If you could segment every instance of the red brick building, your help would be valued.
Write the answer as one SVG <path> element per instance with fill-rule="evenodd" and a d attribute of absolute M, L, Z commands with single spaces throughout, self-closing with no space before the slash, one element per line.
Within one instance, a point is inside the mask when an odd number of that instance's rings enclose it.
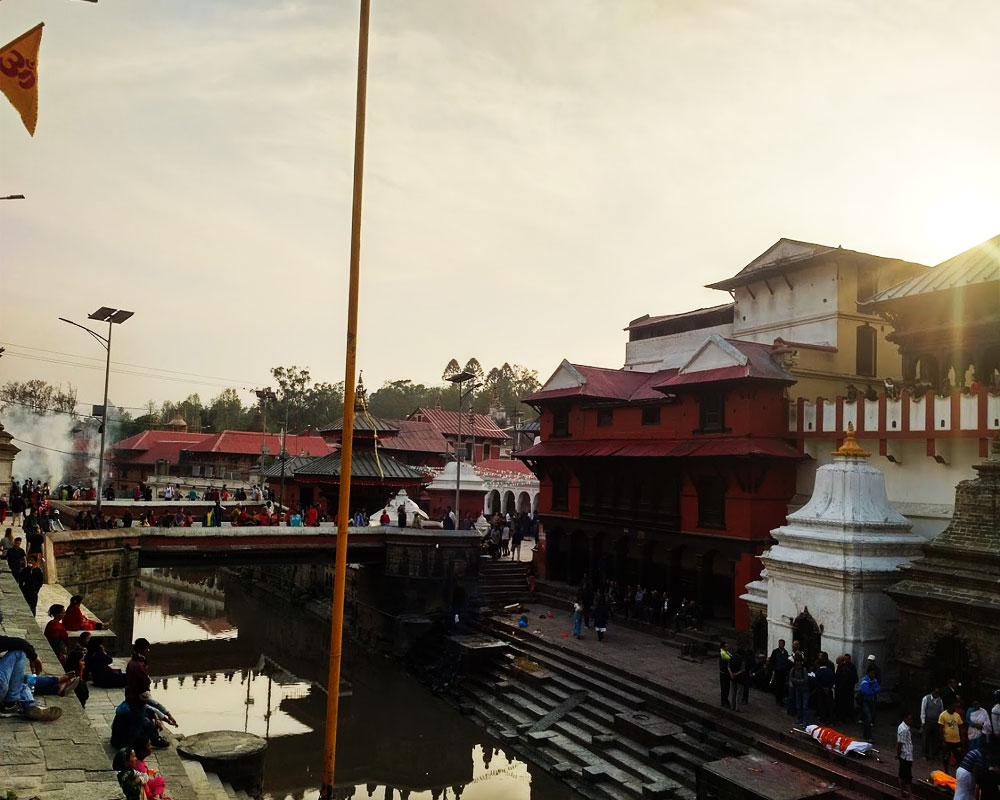
<path fill-rule="evenodd" d="M 773 346 L 725 339 L 713 332 L 681 368 L 642 372 L 580 366 L 564 361 L 540 391 L 525 400 L 539 409 L 541 442 L 517 454 L 538 474 L 540 485 L 538 512 L 547 539 L 543 567 L 548 579 L 578 583 L 585 574 L 666 591 L 674 602 L 695 599 L 705 616 L 728 620 L 744 630 L 750 624 L 746 605 L 738 600 L 746 584 L 760 574 L 759 554 L 769 545 L 770 530 L 782 523 L 795 488 L 795 473 L 800 454 L 789 441 L 785 389 L 796 381 L 783 367 Z"/>

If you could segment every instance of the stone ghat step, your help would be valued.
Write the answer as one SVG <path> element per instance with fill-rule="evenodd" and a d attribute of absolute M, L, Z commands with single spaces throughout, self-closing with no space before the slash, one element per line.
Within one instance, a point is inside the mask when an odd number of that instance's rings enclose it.
<path fill-rule="evenodd" d="M 527 584 L 523 577 L 515 574 L 510 576 L 501 574 L 496 575 L 480 576 L 480 586 L 484 587 L 489 586 L 507 586 L 516 588 L 519 590 L 527 591 Z"/>
<path fill-rule="evenodd" d="M 603 723 L 595 720 L 588 712 L 592 695 L 574 708 L 562 718 L 551 725 L 551 730 L 556 731 L 645 782 L 665 784 L 674 779 L 694 785 L 696 765 L 725 755 L 721 752 L 710 752 L 695 743 L 689 744 L 686 752 L 683 746 L 676 749 L 676 758 L 667 761 L 667 767 L 662 766 L 659 759 L 652 756 L 650 750 L 613 730 L 613 720 L 605 714 Z M 565 701 L 513 679 L 509 681 L 500 679 L 497 672 L 488 670 L 471 680 L 481 696 L 492 695 L 502 706 L 512 707 L 525 714 L 541 718 Z M 678 742 L 683 745 L 690 740 L 685 734 L 677 734 Z M 532 737 L 530 730 L 521 732 L 522 736 Z M 504 707 L 507 723 L 511 721 L 508 710 Z M 613 742 L 615 749 L 608 749 Z"/>
<path fill-rule="evenodd" d="M 554 679 L 560 681 L 574 690 L 586 688 L 595 690 L 599 695 L 609 698 L 630 709 L 638 709 L 644 707 L 645 701 L 642 696 L 625 689 L 619 688 L 621 684 L 611 680 L 611 676 L 595 675 L 592 670 L 585 670 L 541 648 L 533 646 L 526 647 L 523 642 L 514 640 L 511 646 L 522 652 L 532 660 L 542 666 L 549 667 L 556 674 Z M 517 657 L 509 652 L 506 657 L 512 661 Z"/>
<path fill-rule="evenodd" d="M 516 561 L 511 561 L 502 559 L 496 560 L 485 557 L 479 561 L 480 575 L 498 572 L 509 572 L 524 577 L 526 569 L 525 563 Z"/>
<path fill-rule="evenodd" d="M 567 724 L 563 723 L 554 730 L 542 731 L 523 737 L 524 749 L 540 763 L 564 779 L 574 777 L 588 784 L 596 784 L 593 791 L 587 790 L 581 793 L 589 797 L 621 798 L 627 796 L 643 798 L 649 796 L 643 789 L 645 784 L 653 784 L 648 771 L 636 775 L 593 752 L 590 748 L 565 734 Z M 512 721 L 522 718 L 525 713 L 515 711 L 512 704 L 497 702 L 491 692 L 472 682 L 462 687 L 473 702 L 474 713 L 498 728 L 500 738 L 508 741 L 519 738 L 510 726 Z M 660 786 L 667 786 L 669 779 L 661 775 Z M 686 800 L 694 796 L 692 791 L 689 797 L 681 796 Z M 524 720 L 521 725 L 529 724 Z"/>
<path fill-rule="evenodd" d="M 552 658 L 558 668 L 565 664 L 598 676 L 600 680 L 643 696 L 654 713 L 676 722 L 697 720 L 698 731 L 719 740 L 752 745 L 784 762 L 835 783 L 840 788 L 878 799 L 895 796 L 898 792 L 895 775 L 872 764 L 861 761 L 845 761 L 842 757 L 820 750 L 808 738 L 785 731 L 777 731 L 744 715 L 740 720 L 733 720 L 716 708 L 688 697 L 679 692 L 635 676 L 628 679 L 607 670 L 604 664 L 584 654 L 568 653 L 553 645 L 538 640 L 531 634 L 494 618 L 485 627 L 495 633 L 500 631 L 531 657 Z M 933 789 L 914 783 L 914 796 L 926 800 L 934 800 L 937 796 Z"/>

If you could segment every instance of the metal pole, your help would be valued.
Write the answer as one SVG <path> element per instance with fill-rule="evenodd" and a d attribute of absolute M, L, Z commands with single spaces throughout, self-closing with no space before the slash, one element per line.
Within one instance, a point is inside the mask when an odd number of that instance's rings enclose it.
<path fill-rule="evenodd" d="M 98 487 L 96 501 L 96 510 L 99 514 L 102 508 L 103 492 L 103 474 L 105 454 L 105 444 L 108 421 L 108 399 L 110 364 L 111 342 L 113 323 L 109 318 L 108 322 L 109 328 L 107 343 L 106 374 L 105 374 L 103 418 L 101 428 L 98 476 Z"/>
<path fill-rule="evenodd" d="M 341 443 L 341 459 L 331 633 L 323 781 L 320 796 L 321 800 L 333 800 L 341 663 L 349 520 L 349 508 L 354 416 L 362 201 L 370 0 L 360 0 L 360 11 L 355 140 L 352 218 L 346 348 L 343 429 Z"/>
<path fill-rule="evenodd" d="M 285 476 L 285 468 L 287 456 L 287 449 L 286 445 L 287 433 L 287 403 L 286 406 L 286 414 L 285 427 L 282 432 L 281 457 L 280 493 L 279 498 L 279 502 L 282 508 L 284 507 L 284 501 L 283 497 Z M 279 513 L 279 523 L 280 521 L 280 515 L 283 511 Z"/>
<path fill-rule="evenodd" d="M 462 386 L 459 382 L 458 387 L 459 396 L 458 411 L 457 446 L 456 447 L 456 474 L 455 513 L 456 520 L 455 527 L 458 531 L 461 519 L 460 510 L 461 463 L 462 429 L 462 407 L 463 401 Z"/>

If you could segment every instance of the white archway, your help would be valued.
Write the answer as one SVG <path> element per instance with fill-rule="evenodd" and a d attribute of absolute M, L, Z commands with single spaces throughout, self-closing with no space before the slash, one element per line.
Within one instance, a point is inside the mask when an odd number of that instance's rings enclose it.
<path fill-rule="evenodd" d="M 506 514 L 515 512 L 515 497 L 513 491 L 508 490 L 504 494 L 502 504 L 501 513 Z"/>
<path fill-rule="evenodd" d="M 495 489 L 490 491 L 486 494 L 484 506 L 484 515 L 488 517 L 499 512 L 501 499 L 499 491 Z"/>
<path fill-rule="evenodd" d="M 518 495 L 517 502 L 517 511 L 519 514 L 529 512 L 531 504 L 531 499 L 527 491 L 523 491 Z"/>

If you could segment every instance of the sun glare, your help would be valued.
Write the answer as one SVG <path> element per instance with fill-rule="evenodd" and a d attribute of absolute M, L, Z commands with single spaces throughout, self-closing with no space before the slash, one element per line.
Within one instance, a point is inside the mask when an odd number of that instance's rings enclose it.
<path fill-rule="evenodd" d="M 1000 234 L 1000 197 L 975 191 L 962 191 L 945 194 L 928 209 L 926 224 L 927 236 L 932 245 L 941 249 L 943 259 L 959 253 L 987 239 Z"/>

